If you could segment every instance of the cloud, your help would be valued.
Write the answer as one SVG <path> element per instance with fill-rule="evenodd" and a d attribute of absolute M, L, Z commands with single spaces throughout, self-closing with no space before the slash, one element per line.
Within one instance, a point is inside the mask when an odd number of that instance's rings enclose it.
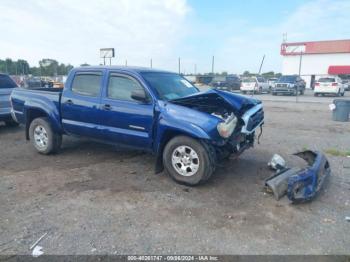
<path fill-rule="evenodd" d="M 294 12 L 286 14 L 284 19 L 277 24 L 265 26 L 255 26 L 247 27 L 247 30 L 238 34 L 231 34 L 217 50 L 217 56 L 222 65 L 218 70 L 227 70 L 240 73 L 246 70 L 254 72 L 258 72 L 262 57 L 265 53 L 266 57 L 262 72 L 273 70 L 279 72 L 281 71 L 281 63 L 282 59 L 279 52 L 283 34 L 287 32 L 288 41 L 293 42 L 301 41 L 328 40 L 350 38 L 350 21 L 349 17 L 350 1 L 334 0 L 317 0 L 307 2 L 298 7 Z"/>
<path fill-rule="evenodd" d="M 129 64 L 148 66 L 151 56 L 155 66 L 165 67 L 169 59 L 174 56 L 173 51 L 185 35 L 182 29 L 190 9 L 186 0 L 118 0 L 100 1 L 78 0 L 73 1 L 67 0 L 46 1 L 36 0 L 23 1 L 7 0 L 1 0 L 0 9 L 7 11 L 2 13 L 0 27 L 2 38 L 0 42 L 0 57 L 25 58 L 32 64 L 36 64 L 40 58 L 55 58 L 60 61 L 77 65 L 85 62 L 93 64 L 97 64 L 101 62 L 99 58 L 99 47 L 116 47 L 117 63 L 124 64 L 127 58 Z M 173 68 L 177 68 L 175 60 Z"/>

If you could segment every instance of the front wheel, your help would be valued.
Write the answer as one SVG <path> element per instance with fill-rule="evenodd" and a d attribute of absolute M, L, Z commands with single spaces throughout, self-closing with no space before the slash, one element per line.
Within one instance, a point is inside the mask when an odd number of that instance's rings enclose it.
<path fill-rule="evenodd" d="M 163 154 L 163 163 L 167 172 L 176 182 L 192 186 L 196 185 L 209 179 L 212 174 L 215 170 L 215 152 L 209 146 L 204 144 L 199 141 L 189 137 L 183 136 L 177 136 L 170 140 L 165 147 Z"/>
<path fill-rule="evenodd" d="M 29 130 L 30 139 L 34 147 L 39 153 L 44 154 L 49 154 L 54 153 L 58 151 L 61 145 L 62 141 L 62 136 L 58 134 L 53 131 L 48 118 L 37 118 L 32 121 L 30 125 Z"/>

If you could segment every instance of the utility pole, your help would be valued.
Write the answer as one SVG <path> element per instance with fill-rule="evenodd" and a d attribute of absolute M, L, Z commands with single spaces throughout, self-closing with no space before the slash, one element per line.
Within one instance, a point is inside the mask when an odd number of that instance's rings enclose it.
<path fill-rule="evenodd" d="M 128 65 L 127 58 L 125 61 L 125 65 L 127 68 Z"/>
<path fill-rule="evenodd" d="M 303 54 L 301 50 L 300 52 L 299 67 L 299 78 L 301 75 L 302 59 L 302 54 Z M 298 101 L 299 87 L 297 84 L 296 91 L 296 104 Z"/>
<path fill-rule="evenodd" d="M 179 56 L 178 61 L 178 72 L 180 75 L 181 71 L 181 59 Z"/>
<path fill-rule="evenodd" d="M 198 65 L 194 64 L 194 75 L 198 74 L 197 73 L 197 66 Z"/>
<path fill-rule="evenodd" d="M 153 68 L 152 57 L 150 60 L 150 68 Z"/>
<path fill-rule="evenodd" d="M 213 55 L 212 57 L 212 73 L 214 76 L 214 60 L 215 62 L 214 58 L 215 59 Z"/>
<path fill-rule="evenodd" d="M 260 75 L 262 67 L 264 62 L 265 56 L 265 54 L 264 54 L 261 62 L 258 75 Z"/>

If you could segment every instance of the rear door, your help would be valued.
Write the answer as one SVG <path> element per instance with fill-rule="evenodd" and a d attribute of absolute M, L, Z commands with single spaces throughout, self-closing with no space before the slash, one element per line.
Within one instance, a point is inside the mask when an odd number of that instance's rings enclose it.
<path fill-rule="evenodd" d="M 17 87 L 16 83 L 7 75 L 0 74 L 0 118 L 6 118 L 10 116 L 11 111 L 10 96 L 13 89 L 13 88 Z"/>
<path fill-rule="evenodd" d="M 99 117 L 99 111 L 101 95 L 101 88 L 103 81 L 103 71 L 93 70 L 95 71 L 77 71 L 74 75 L 70 86 L 66 86 L 63 92 L 61 100 L 61 108 L 62 124 L 64 129 L 67 133 L 79 135 L 98 139 L 101 138 L 101 133 L 98 127 Z"/>
<path fill-rule="evenodd" d="M 100 126 L 103 130 L 103 134 L 104 138 L 117 143 L 125 144 L 129 146 L 146 149 L 151 149 L 152 143 L 152 136 L 153 116 L 154 108 L 153 101 L 147 89 L 140 81 L 131 75 L 115 71 L 116 72 L 111 71 L 108 76 L 106 87 L 102 94 L 100 111 L 101 110 Z M 149 102 L 140 102 L 131 98 L 131 92 L 136 89 L 144 89 L 149 98 Z"/>

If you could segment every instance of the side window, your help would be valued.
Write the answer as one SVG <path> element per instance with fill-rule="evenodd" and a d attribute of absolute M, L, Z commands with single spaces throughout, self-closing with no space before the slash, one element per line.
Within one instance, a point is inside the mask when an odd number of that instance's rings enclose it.
<path fill-rule="evenodd" d="M 131 98 L 131 94 L 133 90 L 139 89 L 143 89 L 141 85 L 135 80 L 131 78 L 124 76 L 113 74 L 111 74 L 109 79 L 107 95 L 109 98 L 121 100 L 132 101 L 136 101 Z"/>
<path fill-rule="evenodd" d="M 76 74 L 73 80 L 72 87 L 72 91 L 79 94 L 87 96 L 92 96 L 96 97 L 100 95 L 101 82 L 102 74 L 100 73 L 87 73 L 79 74 L 80 73 Z"/>

